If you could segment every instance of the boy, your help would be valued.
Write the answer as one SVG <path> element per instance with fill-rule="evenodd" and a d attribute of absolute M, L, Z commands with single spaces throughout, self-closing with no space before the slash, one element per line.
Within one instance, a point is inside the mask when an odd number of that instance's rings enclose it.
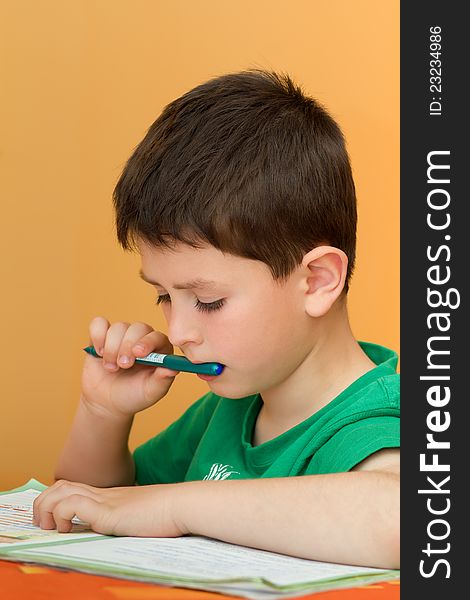
<path fill-rule="evenodd" d="M 399 377 L 396 373 L 397 354 L 378 345 L 356 342 L 349 326 L 346 297 L 355 257 L 356 199 L 350 166 L 341 131 L 325 110 L 284 75 L 252 70 L 216 78 L 190 91 L 167 106 L 128 161 L 114 192 L 118 240 L 125 249 L 138 249 L 142 264 L 141 277 L 155 287 L 168 325 L 168 337 L 145 323 L 112 323 L 99 316 L 90 323 L 90 340 L 103 359 L 85 356 L 81 396 L 75 420 L 55 473 L 60 480 L 39 496 L 34 505 L 34 522 L 43 528 L 69 532 L 74 514 L 91 524 L 92 529 L 105 534 L 167 537 L 195 534 L 305 558 L 386 568 L 399 567 Z M 130 453 L 128 439 L 134 414 L 158 402 L 168 392 L 177 372 L 134 364 L 134 359 L 152 351 L 171 353 L 175 345 L 193 362 L 217 361 L 226 365 L 221 375 L 205 378 L 210 390 L 169 428 Z"/>

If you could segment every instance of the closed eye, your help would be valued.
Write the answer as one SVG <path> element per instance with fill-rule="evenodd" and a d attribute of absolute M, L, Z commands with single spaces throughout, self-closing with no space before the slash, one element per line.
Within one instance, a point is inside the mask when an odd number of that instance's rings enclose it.
<path fill-rule="evenodd" d="M 220 299 L 209 303 L 205 303 L 201 302 L 197 299 L 195 304 L 195 308 L 200 311 L 204 312 L 208 312 L 217 310 L 221 309 L 225 302 L 225 299 Z M 170 294 L 165 294 L 163 295 L 159 295 L 156 300 L 156 304 L 158 305 L 162 303 L 166 303 L 171 302 Z"/>

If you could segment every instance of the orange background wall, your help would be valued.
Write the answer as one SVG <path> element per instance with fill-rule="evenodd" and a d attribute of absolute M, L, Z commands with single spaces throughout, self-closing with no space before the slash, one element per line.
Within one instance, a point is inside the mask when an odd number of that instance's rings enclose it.
<path fill-rule="evenodd" d="M 166 331 L 151 288 L 138 279 L 139 257 L 125 254 L 115 242 L 111 194 L 123 164 L 166 103 L 210 77 L 251 67 L 286 71 L 310 94 L 324 103 L 343 128 L 351 156 L 359 202 L 358 259 L 349 302 L 353 330 L 357 338 L 399 348 L 399 2 L 367 0 L 290 0 L 240 0 L 236 2 L 161 0 L 1 0 L 0 7 L 2 71 L 2 119 L 0 135 L 1 184 L 1 381 L 0 490 L 20 484 L 32 476 L 51 484 L 54 464 L 71 422 L 79 395 L 83 348 L 88 342 L 88 322 L 98 314 L 111 320 L 144 321 Z M 130 445 L 137 445 L 169 424 L 208 388 L 192 375 L 180 375 L 168 396 L 155 407 L 136 417 Z"/>

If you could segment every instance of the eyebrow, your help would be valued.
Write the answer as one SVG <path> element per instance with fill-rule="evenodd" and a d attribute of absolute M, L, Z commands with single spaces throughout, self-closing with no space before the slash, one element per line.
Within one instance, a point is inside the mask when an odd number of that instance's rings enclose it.
<path fill-rule="evenodd" d="M 173 285 L 174 289 L 200 289 L 212 286 L 217 285 L 216 281 L 199 278 L 182 283 Z M 146 282 L 152 285 L 163 287 L 158 282 L 151 280 L 140 270 L 139 273 L 139 277 Z"/>

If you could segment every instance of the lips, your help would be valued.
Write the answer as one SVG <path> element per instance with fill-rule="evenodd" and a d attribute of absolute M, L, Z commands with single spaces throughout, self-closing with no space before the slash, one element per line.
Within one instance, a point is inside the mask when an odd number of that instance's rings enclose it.
<path fill-rule="evenodd" d="M 203 360 L 194 360 L 190 358 L 186 355 L 186 358 L 188 358 L 188 360 L 194 364 L 200 364 L 212 362 L 217 362 L 219 361 L 209 360 L 211 359 Z"/>
<path fill-rule="evenodd" d="M 205 381 L 211 381 L 216 379 L 220 376 L 215 375 L 211 376 L 212 375 L 198 374 L 196 376 Z"/>

